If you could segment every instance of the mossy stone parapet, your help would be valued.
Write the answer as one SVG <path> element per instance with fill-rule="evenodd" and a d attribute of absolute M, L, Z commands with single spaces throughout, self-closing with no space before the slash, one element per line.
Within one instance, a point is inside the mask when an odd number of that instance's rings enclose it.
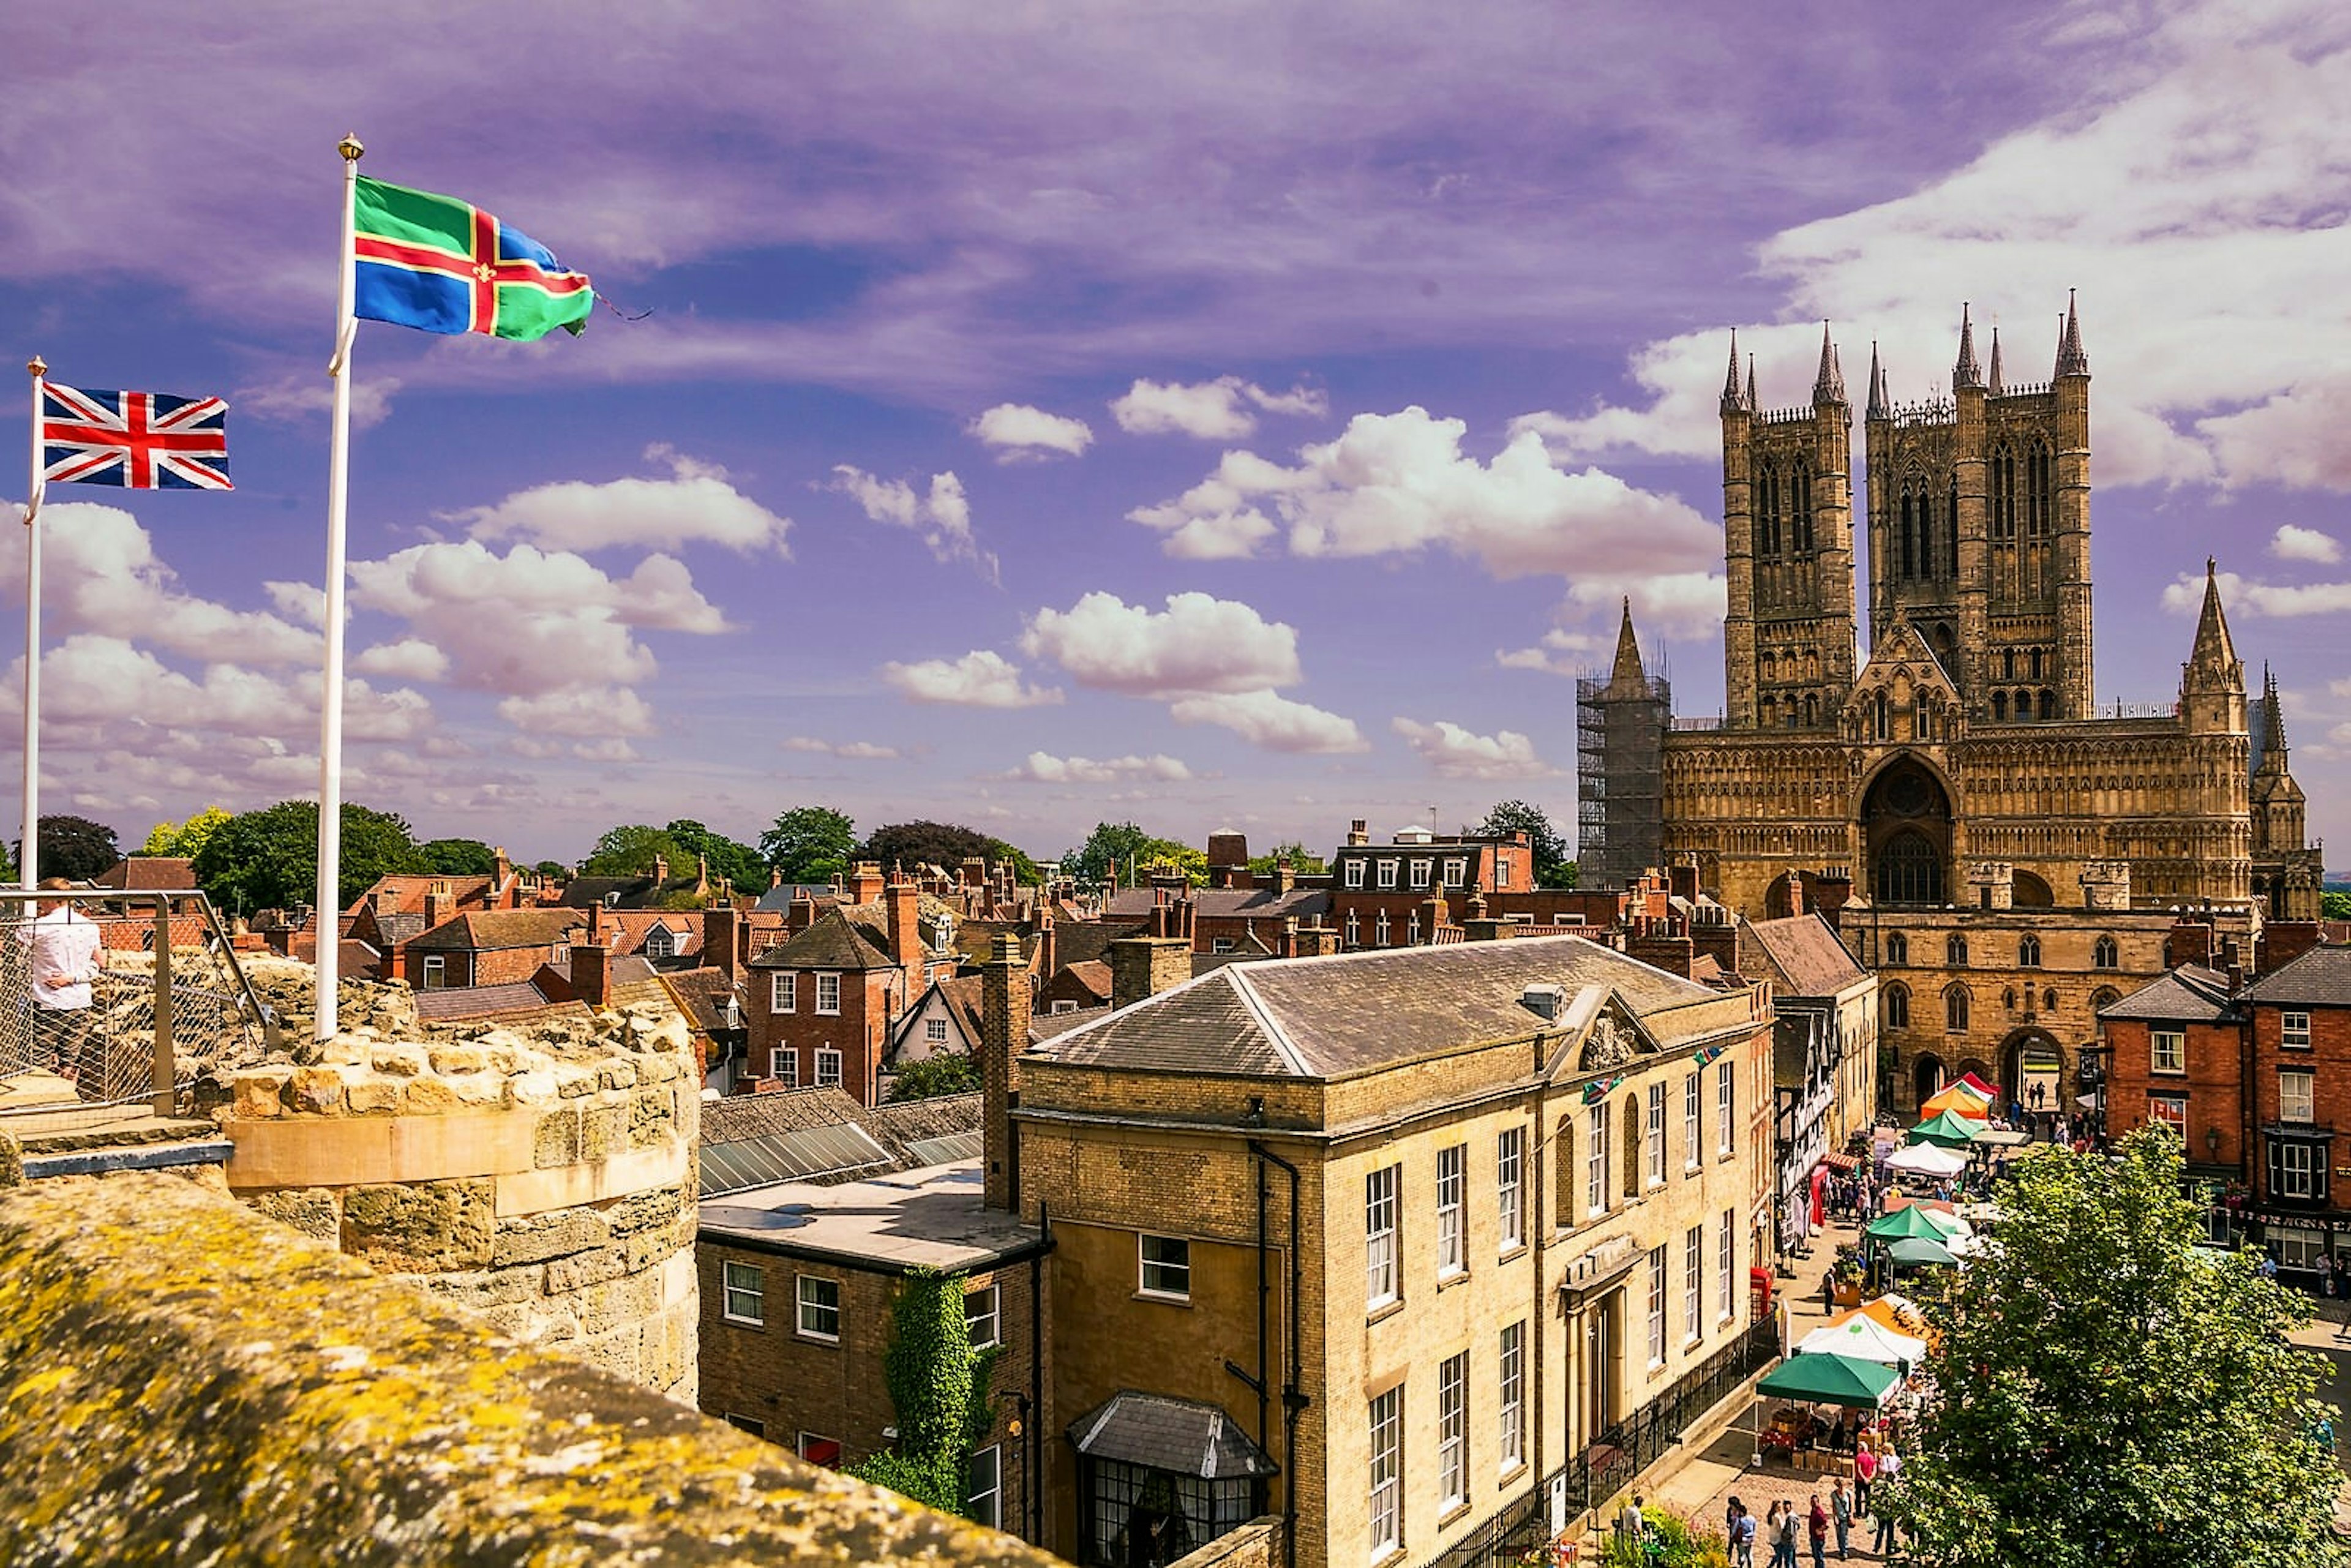
<path fill-rule="evenodd" d="M 20 1568 L 95 1563 L 543 1564 L 933 1563 L 1044 1568 L 1052 1561 L 1014 1541 L 822 1469 L 592 1366 L 514 1343 L 486 1326 L 195 1185 L 166 1175 L 46 1182 L 0 1194 L 0 1560 Z"/>
<path fill-rule="evenodd" d="M 519 1025 L 421 1023 L 401 987 L 371 987 L 373 1023 L 303 1048 L 304 1062 L 268 1062 L 224 1073 L 211 1086 L 211 1113 L 235 1149 L 225 1170 L 230 1190 L 262 1212 L 489 1321 L 520 1343 L 550 1344 L 690 1405 L 696 1394 L 698 1282 L 693 1265 L 700 1082 L 687 1022 L 674 1008 L 637 1005 L 536 1019 Z"/>

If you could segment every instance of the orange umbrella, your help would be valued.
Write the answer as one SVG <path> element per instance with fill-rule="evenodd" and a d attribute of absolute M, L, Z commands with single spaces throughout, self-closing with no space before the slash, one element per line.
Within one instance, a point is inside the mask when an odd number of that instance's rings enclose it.
<path fill-rule="evenodd" d="M 1947 1087 L 1919 1106 L 1921 1120 L 1928 1120 L 1947 1110 L 1964 1117 L 1976 1120 L 1989 1119 L 1989 1103 L 1974 1092 L 1961 1081 Z"/>
<path fill-rule="evenodd" d="M 1868 1318 L 1896 1333 L 1913 1337 L 1930 1337 L 1922 1316 L 1912 1301 L 1901 1295 L 1889 1295 L 1877 1298 L 1830 1320 L 1828 1326 L 1834 1327 L 1856 1318 Z"/>

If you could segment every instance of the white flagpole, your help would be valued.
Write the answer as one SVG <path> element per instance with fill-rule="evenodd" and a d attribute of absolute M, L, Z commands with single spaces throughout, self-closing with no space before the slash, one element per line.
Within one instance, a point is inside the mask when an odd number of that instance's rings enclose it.
<path fill-rule="evenodd" d="M 31 410 L 30 469 L 25 520 L 26 530 L 26 650 L 24 683 L 22 823 L 20 859 L 21 886 L 29 892 L 37 886 L 39 628 L 41 580 L 40 531 L 37 520 L 45 487 L 44 445 L 41 438 L 45 363 L 37 354 L 27 364 L 32 391 Z"/>
<path fill-rule="evenodd" d="M 358 162 L 365 151 L 355 136 L 348 135 L 337 145 L 346 170 L 340 232 L 340 286 L 336 349 L 329 368 L 332 387 L 328 553 L 324 626 L 325 653 L 322 700 L 315 958 L 316 969 L 315 1039 L 323 1042 L 336 1034 L 340 951 L 340 830 L 346 551 L 345 538 L 350 390 L 350 350 L 355 334 L 355 195 Z"/>

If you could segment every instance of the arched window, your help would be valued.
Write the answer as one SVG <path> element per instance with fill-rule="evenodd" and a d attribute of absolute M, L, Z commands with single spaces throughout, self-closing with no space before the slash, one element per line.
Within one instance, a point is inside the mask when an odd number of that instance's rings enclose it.
<path fill-rule="evenodd" d="M 2049 1011 L 2054 1011 L 2058 1005 L 2058 994 L 2053 987 L 2045 988 L 2043 994 L 2043 1009 Z"/>
<path fill-rule="evenodd" d="M 2057 717 L 2055 699 L 2053 691 L 2044 688 L 2040 694 L 2039 703 L 2040 717 L 2044 721 L 2053 720 Z"/>
<path fill-rule="evenodd" d="M 1947 579 L 1956 580 L 1959 574 L 1959 493 L 1957 478 L 1955 473 L 1949 485 L 1946 537 L 1947 544 L 1946 569 L 1943 574 Z"/>
<path fill-rule="evenodd" d="M 2094 944 L 2093 967 L 2099 969 L 2111 969 L 2118 967 L 2118 946 L 2110 936 L 2101 936 Z"/>
<path fill-rule="evenodd" d="M 1886 694 L 1881 690 L 1875 695 L 1873 702 L 1873 718 L 1874 738 L 1879 741 L 1890 739 L 1889 706 Z"/>
<path fill-rule="evenodd" d="M 1949 967 L 1966 967 L 1969 962 L 1967 941 L 1963 935 L 1954 933 L 1946 939 L 1946 963 Z"/>
<path fill-rule="evenodd" d="M 1885 962 L 1891 966 L 1907 966 L 1907 936 L 1900 933 L 1893 933 L 1886 937 L 1885 948 Z"/>
<path fill-rule="evenodd" d="M 1804 725 L 1809 727 L 1816 726 L 1818 719 L 1817 698 L 1816 695 L 1809 694 L 1803 697 Z"/>
<path fill-rule="evenodd" d="M 2006 722 L 2008 710 L 2007 698 L 2005 692 L 1994 691 L 1991 701 L 1994 722 Z"/>
<path fill-rule="evenodd" d="M 1954 986 L 1945 993 L 1947 1032 L 1965 1032 L 1970 1027 L 1970 994 L 1964 986 Z"/>
<path fill-rule="evenodd" d="M 1880 852 L 1877 865 L 1877 899 L 1883 904 L 1935 904 L 1942 903 L 1942 867 L 1931 841 L 1917 829 L 1907 829 L 1891 835 Z"/>
<path fill-rule="evenodd" d="M 1754 549 L 1757 559 L 1767 561 L 1776 560 L 1781 554 L 1782 499 L 1777 471 L 1770 465 L 1760 466 L 1756 476 L 1754 488 L 1757 503 L 1757 512 L 1754 523 Z"/>
<path fill-rule="evenodd" d="M 1910 995 L 1906 986 L 1896 983 L 1886 987 L 1881 994 L 1882 1028 L 1888 1030 L 1907 1030 L 1909 1026 Z"/>
<path fill-rule="evenodd" d="M 2021 967 L 2039 967 L 2042 964 L 2042 951 L 2040 940 L 2036 935 L 2027 934 L 2020 939 L 2018 963 Z"/>
<path fill-rule="evenodd" d="M 1913 495 L 1907 483 L 1900 496 L 1898 534 L 1898 576 L 1905 580 L 1917 578 L 1918 555 L 1913 512 Z"/>
<path fill-rule="evenodd" d="M 2016 534 L 2016 465 L 2013 452 L 2003 443 L 1996 447 L 1989 466 L 1991 485 L 1990 536 L 1996 539 L 2012 539 Z"/>
<path fill-rule="evenodd" d="M 2030 650 L 2030 676 L 2036 680 L 2042 678 L 2043 671 L 2043 650 L 2038 647 Z"/>
<path fill-rule="evenodd" d="M 2016 656 L 2014 648 L 2001 650 L 2001 678 L 2011 680 L 2015 678 L 2016 671 Z"/>
<path fill-rule="evenodd" d="M 2045 443 L 2036 441 L 2028 455 L 2026 498 L 2026 533 L 2031 537 L 2043 537 L 2053 528 L 2053 466 L 2052 454 Z"/>
<path fill-rule="evenodd" d="M 1808 467 L 1799 460 L 1792 471 L 1790 481 L 1790 543 L 1793 553 L 1801 557 L 1812 554 L 1813 541 L 1811 486 Z"/>
<path fill-rule="evenodd" d="M 2120 993 L 2112 987 L 2102 987 L 2094 993 L 2091 999 L 2091 1005 L 2094 1016 L 2121 1000 Z"/>
<path fill-rule="evenodd" d="M 2013 987 L 2004 989 L 2002 998 L 2004 1009 L 2011 1014 L 2015 1011 L 2017 1003 L 2017 994 Z"/>

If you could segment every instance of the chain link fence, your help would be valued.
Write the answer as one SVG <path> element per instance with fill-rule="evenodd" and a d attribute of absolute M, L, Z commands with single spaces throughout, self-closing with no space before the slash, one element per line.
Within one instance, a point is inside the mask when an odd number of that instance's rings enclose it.
<path fill-rule="evenodd" d="M 240 969 L 225 930 L 202 893 L 74 891 L 48 894 L 0 888 L 0 1130 L 31 1116 L 78 1124 L 184 1110 L 188 1092 L 200 1072 L 260 1059 L 273 1043 L 274 1022 Z"/>

